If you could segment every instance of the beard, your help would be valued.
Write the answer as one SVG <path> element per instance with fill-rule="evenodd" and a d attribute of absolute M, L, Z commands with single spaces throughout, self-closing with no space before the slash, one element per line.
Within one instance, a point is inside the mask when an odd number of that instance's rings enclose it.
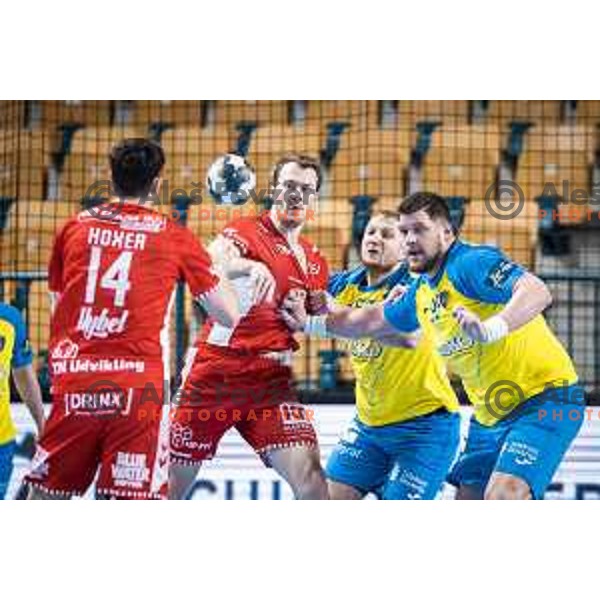
<path fill-rule="evenodd" d="M 303 226 L 305 221 L 304 218 L 289 216 L 282 212 L 279 216 L 279 221 L 282 227 L 288 230 L 292 230 Z"/>
<path fill-rule="evenodd" d="M 280 225 L 283 228 L 289 231 L 302 227 L 305 223 L 306 219 L 306 213 L 289 214 L 287 213 L 288 207 L 283 203 L 273 204 L 271 211 L 272 215 Z"/>
<path fill-rule="evenodd" d="M 420 264 L 415 266 L 412 265 L 409 259 L 410 270 L 416 273 L 422 274 L 423 273 L 433 272 L 440 263 L 442 259 L 442 253 L 440 248 L 434 255 L 430 257 L 425 257 L 424 261 Z"/>

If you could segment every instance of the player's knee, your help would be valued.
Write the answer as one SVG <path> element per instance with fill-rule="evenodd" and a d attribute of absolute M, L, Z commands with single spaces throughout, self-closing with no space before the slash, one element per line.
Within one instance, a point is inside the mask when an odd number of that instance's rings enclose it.
<path fill-rule="evenodd" d="M 305 498 L 327 497 L 327 486 L 323 470 L 321 466 L 319 456 L 315 453 L 310 453 L 294 470 L 294 481 L 290 482 L 294 490 L 296 497 Z"/>
<path fill-rule="evenodd" d="M 364 493 L 351 486 L 341 483 L 329 480 L 327 481 L 329 498 L 332 500 L 359 500 L 364 497 Z"/>
<path fill-rule="evenodd" d="M 522 479 L 513 475 L 501 473 L 494 473 L 486 489 L 484 497 L 485 500 L 527 500 L 532 498 L 530 487 L 528 483 Z"/>
<path fill-rule="evenodd" d="M 30 500 L 38 500 L 45 499 L 40 491 L 35 488 L 31 487 L 30 487 L 28 491 L 27 498 L 25 499 Z"/>
<path fill-rule="evenodd" d="M 34 486 L 29 486 L 28 494 L 26 500 L 51 500 L 60 499 L 64 500 L 69 499 L 69 495 L 65 494 L 59 494 L 53 495 Z"/>
<path fill-rule="evenodd" d="M 168 497 L 172 500 L 180 500 L 185 498 L 196 478 L 201 465 L 185 465 L 171 464 L 169 472 L 169 484 Z"/>
<path fill-rule="evenodd" d="M 479 488 L 475 486 L 465 485 L 460 485 L 457 491 L 455 499 L 458 500 L 482 500 L 484 496 L 483 495 L 483 491 Z"/>
<path fill-rule="evenodd" d="M 298 477 L 298 481 L 302 486 L 312 485 L 315 480 L 324 480 L 324 475 L 318 456 L 310 454 L 306 459 L 299 467 L 297 471 Z"/>

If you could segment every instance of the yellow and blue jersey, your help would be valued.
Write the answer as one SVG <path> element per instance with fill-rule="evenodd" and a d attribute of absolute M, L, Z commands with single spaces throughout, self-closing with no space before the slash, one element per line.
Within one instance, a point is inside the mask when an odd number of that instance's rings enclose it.
<path fill-rule="evenodd" d="M 566 386 L 577 382 L 577 375 L 570 357 L 548 326 L 543 316 L 539 315 L 524 326 L 493 343 L 483 344 L 474 341 L 464 334 L 452 312 L 460 305 L 484 320 L 500 312 L 511 298 L 514 284 L 527 270 L 506 258 L 498 248 L 455 241 L 449 251 L 443 265 L 433 278 L 422 274 L 401 299 L 387 304 L 384 310 L 385 318 L 401 332 L 412 332 L 421 328 L 425 335 L 433 339 L 438 353 L 446 362 L 450 370 L 461 378 L 468 396 L 475 408 L 475 417 L 481 425 L 492 426 L 525 401 L 552 386 Z M 502 394 L 493 394 L 500 386 L 504 386 Z"/>
<path fill-rule="evenodd" d="M 437 355 L 431 341 L 425 337 L 417 350 L 387 347 L 372 339 L 363 339 L 350 342 L 351 361 L 356 379 L 355 391 L 358 416 L 361 422 L 370 426 L 378 426 L 401 422 L 431 413 L 441 408 L 453 411 L 458 409 L 457 399 L 447 378 L 443 362 Z M 335 274 L 330 279 L 329 292 L 340 305 L 358 307 L 383 302 L 391 290 L 397 285 L 410 285 L 414 279 L 405 264 L 400 264 L 392 273 L 375 285 L 369 286 L 367 280 L 367 269 L 363 267 Z"/>
<path fill-rule="evenodd" d="M 14 439 L 16 432 L 10 411 L 10 387 L 9 383 L 11 369 L 16 369 L 32 364 L 32 353 L 27 340 L 25 325 L 18 310 L 11 306 L 0 303 L 0 446 Z"/>

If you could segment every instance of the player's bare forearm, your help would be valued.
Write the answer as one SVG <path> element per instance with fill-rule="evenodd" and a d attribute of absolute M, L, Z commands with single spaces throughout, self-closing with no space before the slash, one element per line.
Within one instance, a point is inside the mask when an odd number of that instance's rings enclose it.
<path fill-rule="evenodd" d="M 383 313 L 383 305 L 378 304 L 357 309 L 348 307 L 343 307 L 336 305 L 326 318 L 326 324 L 328 333 L 335 336 L 353 339 L 358 339 L 368 337 L 379 339 L 397 335 L 398 333 L 386 320 Z"/>
<path fill-rule="evenodd" d="M 384 305 L 380 304 L 357 308 L 343 306 L 332 303 L 327 314 L 318 316 L 309 316 L 303 299 L 289 295 L 284 300 L 280 313 L 283 320 L 290 329 L 295 332 L 303 331 L 307 334 L 321 336 L 325 335 L 351 339 L 373 338 L 380 340 L 387 340 L 392 345 L 398 345 L 402 343 L 403 347 L 413 347 L 415 340 L 414 335 L 403 336 L 387 321 L 384 315 Z M 406 338 L 400 342 L 400 337 Z"/>
<path fill-rule="evenodd" d="M 513 331 L 523 326 L 532 320 L 551 304 L 552 298 L 550 291 L 544 282 L 533 274 L 527 273 L 518 279 L 513 290 L 512 298 L 498 315 L 507 323 L 509 331 Z"/>
<path fill-rule="evenodd" d="M 465 333 L 473 340 L 484 343 L 494 343 L 509 333 L 522 327 L 539 315 L 552 301 L 551 295 L 546 285 L 539 278 L 527 272 L 519 278 L 513 287 L 511 299 L 500 312 L 484 321 L 478 316 L 462 307 L 458 307 L 452 312 Z"/>
<path fill-rule="evenodd" d="M 43 407 L 41 390 L 36 375 L 32 366 L 29 365 L 24 367 L 13 369 L 13 376 L 16 388 L 21 398 L 26 405 L 36 425 L 39 434 L 42 432 L 45 421 L 45 416 Z"/>

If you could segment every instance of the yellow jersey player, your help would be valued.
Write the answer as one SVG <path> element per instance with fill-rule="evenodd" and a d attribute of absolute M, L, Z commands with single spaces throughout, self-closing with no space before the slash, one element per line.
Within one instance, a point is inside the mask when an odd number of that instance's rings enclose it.
<path fill-rule="evenodd" d="M 16 387 L 21 397 L 26 404 L 36 424 L 39 435 L 43 427 L 44 417 L 41 392 L 32 364 L 32 353 L 28 345 L 25 326 L 18 309 L 0 302 L 0 499 L 4 499 L 12 473 L 14 452 L 16 447 L 15 436 L 16 430 L 10 414 L 10 390 L 9 381 L 11 370 Z"/>
<path fill-rule="evenodd" d="M 445 200 L 435 194 L 417 193 L 405 199 L 400 206 L 400 228 L 410 268 L 421 275 L 403 296 L 382 306 L 337 310 L 330 315 L 306 318 L 300 305 L 292 299 L 286 300 L 283 316 L 290 327 L 318 334 L 328 333 L 353 338 L 371 337 L 384 339 L 394 333 L 407 335 L 411 341 L 419 329 L 433 338 L 437 351 L 453 372 L 460 376 L 474 409 L 466 446 L 447 479 L 459 488 L 457 498 L 518 499 L 541 498 L 582 423 L 584 399 L 572 361 L 540 313 L 551 303 L 551 293 L 541 280 L 504 256 L 497 247 L 466 244 L 457 239 Z"/>
<path fill-rule="evenodd" d="M 436 354 L 431 340 L 425 340 L 417 350 L 385 346 L 375 339 L 362 339 L 351 342 L 349 350 L 356 379 L 355 387 L 357 414 L 331 454 L 326 469 L 331 499 L 359 499 L 369 492 L 377 493 L 382 499 L 433 499 L 440 489 L 458 449 L 460 434 L 460 420 L 457 401 L 446 375 L 443 361 Z M 359 307 L 383 302 L 395 287 L 411 285 L 413 278 L 402 255 L 398 213 L 382 212 L 369 220 L 362 240 L 361 251 L 362 266 L 352 270 L 335 274 L 330 279 L 329 292 L 339 305 Z"/>

